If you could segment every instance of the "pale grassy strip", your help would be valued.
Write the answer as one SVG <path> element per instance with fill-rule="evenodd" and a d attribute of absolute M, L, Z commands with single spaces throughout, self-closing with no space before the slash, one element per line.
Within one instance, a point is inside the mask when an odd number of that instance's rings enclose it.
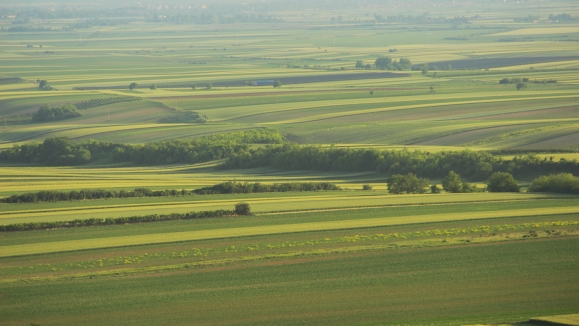
<path fill-rule="evenodd" d="M 533 35 L 557 34 L 562 33 L 579 33 L 579 27 L 573 26 L 567 27 L 551 27 L 529 28 L 524 28 L 505 32 L 492 34 L 487 36 L 510 36 Z"/>
<path fill-rule="evenodd" d="M 307 232 L 378 227 L 397 225 L 402 225 L 441 222 L 512 217 L 518 217 L 559 214 L 579 213 L 579 206 L 564 207 L 536 209 L 508 210 L 488 212 L 479 212 L 419 215 L 413 216 L 376 218 L 340 221 L 320 222 L 262 226 L 197 231 L 179 232 L 104 238 L 77 240 L 8 246 L 1 247 L 0 257 L 15 256 L 95 249 L 154 244 L 228 238 Z"/>
<path fill-rule="evenodd" d="M 552 323 L 559 325 L 579 326 L 579 314 L 571 314 L 567 315 L 563 315 L 549 316 L 532 318 L 531 321 L 536 321 Z"/>

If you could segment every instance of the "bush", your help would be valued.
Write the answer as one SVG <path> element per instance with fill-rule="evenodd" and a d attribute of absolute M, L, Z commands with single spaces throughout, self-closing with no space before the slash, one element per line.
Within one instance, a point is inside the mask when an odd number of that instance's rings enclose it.
<path fill-rule="evenodd" d="M 150 90 L 157 90 L 157 85 L 156 84 L 152 84 L 150 87 Z"/>
<path fill-rule="evenodd" d="M 234 210 L 237 215 L 241 215 L 246 216 L 251 215 L 251 209 L 249 204 L 241 202 L 235 205 L 235 210 Z"/>
<path fill-rule="evenodd" d="M 365 184 L 364 186 L 363 184 L 362 190 L 366 191 L 370 191 L 374 189 L 373 188 L 371 185 L 367 184 Z"/>
<path fill-rule="evenodd" d="M 135 82 L 134 82 L 129 85 L 129 89 L 132 90 L 136 89 L 138 86 L 139 85 Z"/>
<path fill-rule="evenodd" d="M 558 193 L 579 194 L 579 178 L 569 173 L 559 173 L 557 174 L 553 174 L 546 176 L 541 176 L 535 179 L 532 183 L 528 190 L 530 192 L 551 192 Z"/>
<path fill-rule="evenodd" d="M 430 190 L 431 188 L 431 193 L 436 194 L 440 193 L 441 191 L 440 187 L 436 186 L 438 185 L 433 184 L 432 186 L 431 184 Z"/>
<path fill-rule="evenodd" d="M 520 190 L 517 182 L 510 173 L 504 172 L 496 172 L 490 176 L 488 181 L 487 188 L 489 192 L 519 192 Z"/>

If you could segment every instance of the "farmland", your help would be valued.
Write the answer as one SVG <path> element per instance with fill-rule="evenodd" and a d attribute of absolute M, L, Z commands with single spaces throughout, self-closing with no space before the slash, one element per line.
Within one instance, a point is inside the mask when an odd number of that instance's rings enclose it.
<path fill-rule="evenodd" d="M 202 7 L 169 1 L 165 7 L 107 2 L 101 7 L 85 2 L 24 5 L 11 0 L 0 6 L 0 198 L 48 191 L 74 194 L 61 201 L 0 202 L 0 325 L 298 325 L 462 325 L 548 323 L 574 324 L 579 308 L 579 200 L 576 194 L 532 192 L 535 177 L 551 173 L 579 174 L 579 7 L 573 1 L 437 2 L 430 1 L 380 2 L 316 1 L 216 1 Z M 418 191 L 395 192 L 393 174 L 415 173 L 429 184 Z M 490 192 L 491 173 L 512 173 L 521 192 Z M 277 191 L 267 185 L 325 183 L 337 186 L 331 190 Z M 44 106 L 44 112 L 73 105 L 75 114 L 43 121 L 32 118 Z M 199 189 L 224 184 L 270 191 L 205 192 Z M 462 192 L 453 192 L 446 186 L 450 170 L 461 173 Z M 82 198 L 89 190 L 124 194 L 103 199 Z M 384 55 L 393 60 L 381 71 L 378 59 Z M 238 204 L 247 204 L 252 213 L 238 211 Z M 126 195 L 168 190 L 161 195 Z"/>

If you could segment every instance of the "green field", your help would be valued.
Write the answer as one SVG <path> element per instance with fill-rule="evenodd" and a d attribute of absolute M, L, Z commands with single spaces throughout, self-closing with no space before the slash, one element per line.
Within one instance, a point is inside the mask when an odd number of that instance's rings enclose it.
<path fill-rule="evenodd" d="M 0 151 L 63 136 L 88 145 L 91 140 L 124 145 L 83 165 L 61 166 L 39 161 L 0 161 L 0 198 L 44 191 L 72 192 L 90 189 L 121 192 L 142 188 L 157 190 L 192 190 L 228 182 L 272 184 L 303 182 L 329 182 L 342 188 L 338 191 L 225 193 L 16 203 L 0 203 L 0 225 L 130 217 L 233 209 L 240 201 L 249 204 L 253 214 L 203 218 L 76 227 L 43 227 L 25 231 L 0 232 L 0 325 L 478 325 L 577 324 L 579 301 L 579 200 L 576 194 L 528 192 L 535 177 L 548 172 L 516 173 L 517 163 L 527 160 L 557 164 L 551 171 L 574 172 L 579 155 L 579 8 L 574 1 L 427 1 L 277 1 L 220 1 L 182 5 L 170 0 L 164 5 L 69 2 L 23 4 L 10 0 L 0 5 Z M 468 150 L 502 160 L 491 171 L 513 171 L 522 190 L 518 193 L 485 192 L 486 178 L 468 179 L 478 192 L 456 193 L 395 194 L 388 192 L 389 175 L 361 159 L 345 169 L 281 170 L 272 165 L 243 169 L 221 169 L 232 154 L 226 145 L 236 142 L 249 149 L 284 149 L 280 141 L 234 141 L 229 133 L 268 128 L 287 144 L 310 145 L 342 150 L 363 149 L 440 153 Z M 210 144 L 213 156 L 183 162 L 159 150 L 165 141 L 202 139 L 225 134 Z M 32 119 L 45 103 L 54 108 L 73 103 L 81 114 L 71 119 Z M 155 145 L 162 165 L 149 166 L 135 158 L 120 160 L 115 155 Z M 379 70 L 374 64 L 379 56 L 410 59 L 413 68 Z M 444 181 L 434 169 L 451 169 L 431 163 L 428 184 L 441 187 Z M 421 165 L 417 157 L 402 168 Z M 62 152 L 74 157 L 73 144 Z M 43 79 L 50 87 L 39 88 Z"/>

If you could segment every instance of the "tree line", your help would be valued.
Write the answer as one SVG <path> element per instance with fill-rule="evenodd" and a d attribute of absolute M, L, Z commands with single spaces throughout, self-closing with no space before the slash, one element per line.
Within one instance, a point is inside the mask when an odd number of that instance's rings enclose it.
<path fill-rule="evenodd" d="M 92 140 L 81 142 L 75 142 L 66 137 L 48 138 L 41 143 L 30 143 L 22 145 L 16 145 L 9 149 L 0 152 L 0 162 L 19 163 L 28 163 L 53 166 L 68 166 L 81 165 L 103 159 L 108 159 L 118 162 L 129 162 L 136 165 L 155 165 L 181 163 L 192 164 L 227 158 L 233 154 L 249 150 L 249 144 L 277 144 L 283 142 L 283 137 L 276 131 L 268 129 L 257 129 L 246 131 L 212 135 L 191 139 L 183 139 L 135 145 L 103 142 Z"/>
<path fill-rule="evenodd" d="M 452 170 L 470 180 L 486 180 L 493 172 L 507 172 L 517 176 L 535 176 L 548 173 L 572 173 L 579 170 L 579 163 L 575 160 L 562 160 L 557 161 L 532 155 L 520 155 L 508 160 L 495 156 L 487 152 L 476 152 L 467 150 L 459 151 L 444 151 L 432 153 L 423 151 L 360 149 L 354 149 L 330 147 L 302 146 L 291 144 L 285 144 L 281 146 L 267 146 L 235 153 L 218 168 L 226 169 L 237 168 L 251 168 L 269 166 L 285 170 L 349 171 L 374 171 L 391 175 L 412 173 L 425 177 L 443 178 Z"/>
<path fill-rule="evenodd" d="M 11 196 L 0 199 L 1 203 L 22 203 L 49 202 L 83 200 L 106 199 L 120 198 L 186 196 L 197 195 L 222 194 L 258 193 L 273 192 L 294 192 L 317 191 L 337 191 L 342 189 L 334 183 L 324 182 L 286 183 L 277 183 L 269 185 L 258 183 L 234 182 L 226 182 L 212 186 L 189 190 L 183 189 L 179 190 L 175 189 L 169 190 L 152 190 L 148 188 L 137 188 L 133 190 L 118 190 L 88 189 L 84 190 L 67 192 L 49 191 L 42 191 Z"/>
<path fill-rule="evenodd" d="M 92 226 L 118 225 L 127 224 L 155 222 L 178 220 L 183 220 L 207 218 L 213 218 L 244 215 L 251 215 L 250 207 L 244 203 L 236 204 L 235 210 L 221 210 L 183 213 L 160 214 L 154 214 L 139 216 L 122 217 L 112 218 L 100 218 L 78 219 L 67 221 L 51 221 L 23 223 L 4 225 L 0 225 L 0 232 L 19 231 L 37 230 L 59 228 L 68 228 Z M 245 214 L 238 214 L 240 212 Z"/>
<path fill-rule="evenodd" d="M 32 122 L 47 122 L 56 121 L 74 118 L 82 115 L 75 106 L 71 104 L 67 104 L 60 106 L 51 107 L 47 104 L 45 104 L 40 107 L 38 111 L 32 115 Z"/>

